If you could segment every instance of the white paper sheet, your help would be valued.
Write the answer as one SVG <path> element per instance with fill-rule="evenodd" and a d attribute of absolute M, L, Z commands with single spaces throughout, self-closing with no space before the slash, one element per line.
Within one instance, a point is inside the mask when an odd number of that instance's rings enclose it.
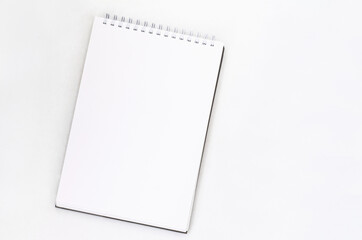
<path fill-rule="evenodd" d="M 104 25 L 104 19 L 96 17 L 94 23 L 74 116 L 55 206 L 183 232 L 188 230 L 206 132 L 223 50 L 222 43 L 215 41 L 212 47 L 209 42 L 205 45 L 176 37 L 152 34 L 147 31 L 142 32 L 140 26 L 135 31 L 132 24 L 128 30 L 125 23 L 121 28 L 116 21 L 113 27 L 110 20 Z"/>

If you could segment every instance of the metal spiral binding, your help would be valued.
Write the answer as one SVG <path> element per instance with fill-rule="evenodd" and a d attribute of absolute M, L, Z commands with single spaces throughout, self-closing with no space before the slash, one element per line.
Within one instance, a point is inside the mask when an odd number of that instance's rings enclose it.
<path fill-rule="evenodd" d="M 110 14 L 107 13 L 103 21 L 103 24 L 109 24 L 112 26 L 116 26 L 120 28 L 125 28 L 130 30 L 139 31 L 139 30 L 144 33 L 154 34 L 158 36 L 169 37 L 183 41 L 184 40 L 191 43 L 192 42 L 198 44 L 204 45 L 208 45 L 214 47 L 215 36 L 212 36 L 210 40 L 207 35 L 203 35 L 203 37 L 199 32 L 195 37 L 192 31 L 188 32 L 182 29 L 179 33 L 178 28 L 172 28 L 167 25 L 165 29 L 161 24 L 157 25 L 153 23 L 149 26 L 148 22 L 144 20 L 143 24 L 138 18 L 134 24 L 133 20 L 129 17 L 126 22 L 126 17 L 122 16 L 119 21 L 117 15 L 113 15 L 113 19 L 110 19 Z"/>

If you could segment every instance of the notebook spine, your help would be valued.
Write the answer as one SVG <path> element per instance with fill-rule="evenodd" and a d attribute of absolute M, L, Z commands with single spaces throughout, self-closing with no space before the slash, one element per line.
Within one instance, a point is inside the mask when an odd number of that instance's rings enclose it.
<path fill-rule="evenodd" d="M 117 15 L 113 15 L 110 19 L 110 14 L 106 14 L 106 15 L 102 23 L 106 25 L 108 24 L 115 27 L 123 28 L 135 31 L 139 31 L 144 33 L 153 34 L 169 38 L 176 39 L 202 45 L 209 46 L 213 47 L 215 43 L 215 38 L 213 35 L 210 39 L 207 34 L 202 36 L 199 32 L 195 36 L 192 31 L 187 31 L 183 30 L 179 31 L 178 28 L 172 28 L 168 26 L 164 27 L 160 24 L 151 23 L 150 25 L 147 21 L 140 22 L 142 21 L 138 20 L 134 22 L 132 18 L 127 18 L 123 16 L 119 19 L 118 19 Z"/>

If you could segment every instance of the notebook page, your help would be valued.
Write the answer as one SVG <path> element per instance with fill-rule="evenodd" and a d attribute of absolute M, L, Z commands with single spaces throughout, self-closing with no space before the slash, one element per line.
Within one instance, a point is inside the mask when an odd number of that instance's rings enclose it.
<path fill-rule="evenodd" d="M 94 23 L 81 82 L 56 201 L 56 205 L 60 207 L 183 232 L 187 232 L 189 224 L 205 137 L 224 45 L 216 41 L 213 46 L 188 41 L 147 32 L 120 27 L 103 24 L 104 19 L 96 17 Z"/>

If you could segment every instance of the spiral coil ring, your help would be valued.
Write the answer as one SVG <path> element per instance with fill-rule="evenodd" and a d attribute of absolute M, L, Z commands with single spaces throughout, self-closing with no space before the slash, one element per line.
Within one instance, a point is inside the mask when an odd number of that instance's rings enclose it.
<path fill-rule="evenodd" d="M 197 44 L 206 45 L 213 47 L 215 38 L 213 35 L 210 40 L 207 34 L 202 36 L 199 32 L 195 37 L 192 31 L 188 32 L 182 29 L 179 33 L 178 28 L 172 28 L 168 26 L 164 29 L 161 24 L 157 25 L 153 23 L 149 26 L 148 22 L 144 20 L 143 25 L 138 18 L 134 24 L 132 18 L 128 18 L 126 21 L 126 17 L 122 16 L 119 21 L 117 15 L 113 15 L 112 19 L 110 18 L 110 14 L 107 13 L 102 23 L 106 25 L 108 24 L 122 28 L 131 29 L 135 31 L 140 31 L 144 33 L 155 34 L 159 36 L 169 37 L 183 41 L 184 39 L 188 42 L 192 42 Z"/>

